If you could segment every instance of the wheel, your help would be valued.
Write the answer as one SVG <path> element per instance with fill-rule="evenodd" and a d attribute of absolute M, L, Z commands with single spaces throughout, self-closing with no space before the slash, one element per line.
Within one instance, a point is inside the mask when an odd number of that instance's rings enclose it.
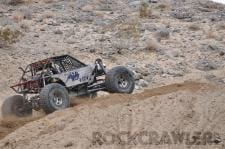
<path fill-rule="evenodd" d="M 41 90 L 40 95 L 40 104 L 41 108 L 45 111 L 46 114 L 51 113 L 57 110 L 66 109 L 64 108 L 70 107 L 70 101 L 67 89 L 63 86 L 57 83 L 52 83 L 47 85 Z"/>
<path fill-rule="evenodd" d="M 135 84 L 133 76 L 131 71 L 127 69 L 128 68 L 121 66 L 119 66 L 112 69 L 107 72 L 105 82 L 106 88 L 109 92 L 114 93 L 132 93 L 135 87 Z"/>
<path fill-rule="evenodd" d="M 27 104 L 24 104 L 24 97 L 19 95 L 17 95 L 9 97 L 3 101 L 2 108 L 1 107 L 2 113 L 2 117 L 6 118 L 7 117 L 24 117 L 32 115 L 32 109 L 31 105 Z"/>

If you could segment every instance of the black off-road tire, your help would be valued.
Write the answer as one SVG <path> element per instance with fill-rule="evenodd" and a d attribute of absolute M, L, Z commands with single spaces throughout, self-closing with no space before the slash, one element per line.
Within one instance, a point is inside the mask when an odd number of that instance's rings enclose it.
<path fill-rule="evenodd" d="M 47 85 L 41 90 L 40 95 L 40 99 L 39 104 L 40 102 L 40 106 L 44 111 L 44 112 L 48 114 L 53 112 L 57 110 L 61 110 L 70 107 L 70 100 L 68 92 L 66 88 L 60 84 L 56 83 L 52 83 Z"/>
<path fill-rule="evenodd" d="M 107 72 L 105 82 L 106 88 L 109 92 L 114 93 L 128 93 L 128 94 L 132 93 L 135 87 L 135 84 L 133 76 L 131 71 L 127 69 L 128 68 L 122 66 L 118 66 L 113 68 Z"/>
<path fill-rule="evenodd" d="M 19 95 L 15 95 L 15 96 L 8 97 L 8 98 L 4 100 L 1 108 L 2 113 L 2 117 L 4 118 L 11 117 L 24 117 L 31 116 L 32 114 L 32 109 L 31 105 L 25 105 L 24 102 L 25 100 L 23 96 Z"/>

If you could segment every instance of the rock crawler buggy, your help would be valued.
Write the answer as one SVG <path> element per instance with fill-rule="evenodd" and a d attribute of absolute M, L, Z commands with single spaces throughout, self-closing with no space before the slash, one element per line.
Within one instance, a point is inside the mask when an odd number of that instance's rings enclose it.
<path fill-rule="evenodd" d="M 131 72 L 126 68 L 122 66 L 115 67 L 108 71 L 106 69 L 103 64 L 101 59 L 97 59 L 94 64 L 87 65 L 72 57 L 68 55 L 63 55 L 61 56 L 53 57 L 46 59 L 30 64 L 24 69 L 20 67 L 23 72 L 18 84 L 11 86 L 12 89 L 17 93 L 22 95 L 16 95 L 8 98 L 3 102 L 2 109 L 2 117 L 13 116 L 17 116 L 21 117 L 31 115 L 33 109 L 38 110 L 43 109 L 46 113 L 50 113 L 65 108 L 70 107 L 70 100 L 69 95 L 82 96 L 94 96 L 99 91 L 107 91 L 111 93 L 132 93 L 134 89 L 135 85 L 133 77 Z"/>

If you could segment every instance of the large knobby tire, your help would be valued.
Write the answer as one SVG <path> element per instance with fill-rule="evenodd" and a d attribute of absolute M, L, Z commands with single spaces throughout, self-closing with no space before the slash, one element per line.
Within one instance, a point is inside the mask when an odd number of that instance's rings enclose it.
<path fill-rule="evenodd" d="M 118 66 L 113 68 L 107 72 L 105 82 L 106 88 L 109 92 L 114 93 L 128 93 L 128 94 L 132 93 L 135 87 L 135 84 L 133 76 L 131 71 L 127 69 L 128 68 L 122 66 Z"/>
<path fill-rule="evenodd" d="M 56 83 L 52 83 L 47 85 L 41 90 L 40 95 L 40 105 L 42 109 L 43 109 L 46 114 L 51 113 L 57 110 L 61 110 L 70 107 L 70 100 L 68 92 L 66 88 L 60 84 Z"/>
<path fill-rule="evenodd" d="M 4 100 L 1 108 L 2 113 L 2 117 L 4 118 L 11 117 L 22 117 L 31 116 L 32 114 L 32 110 L 31 105 L 29 108 L 27 104 L 25 107 L 24 102 L 24 97 L 19 95 L 15 95 L 15 96 L 8 97 L 8 98 Z"/>

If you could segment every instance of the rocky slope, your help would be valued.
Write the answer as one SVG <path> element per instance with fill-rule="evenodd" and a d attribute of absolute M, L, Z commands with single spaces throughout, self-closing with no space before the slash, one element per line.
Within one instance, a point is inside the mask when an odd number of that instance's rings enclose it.
<path fill-rule="evenodd" d="M 70 54 L 88 63 L 92 62 L 98 57 L 103 58 L 104 62 L 110 67 L 114 65 L 125 65 L 136 71 L 136 76 L 138 88 L 148 86 L 161 85 L 168 80 L 182 80 L 188 75 L 193 73 L 206 75 L 205 78 L 217 78 L 212 73 L 213 70 L 223 70 L 224 66 L 224 49 L 225 17 L 224 6 L 203 0 L 197 1 L 171 1 L 167 0 L 143 2 L 130 0 L 116 1 L 111 1 L 93 0 L 89 1 L 79 0 L 74 1 L 70 0 L 62 1 L 57 0 L 41 1 L 26 1 L 21 4 L 10 5 L 6 2 L 0 4 L 0 8 L 1 44 L 0 48 L 1 52 L 0 62 L 1 78 L 0 87 L 2 91 L 0 97 L 4 97 L 10 94 L 9 86 L 18 80 L 20 73 L 17 67 L 22 66 L 24 67 L 31 62 L 55 55 L 66 54 Z"/>
<path fill-rule="evenodd" d="M 139 131 L 143 128 L 161 131 L 171 131 L 177 128 L 185 131 L 190 131 L 194 128 L 199 131 L 215 131 L 222 132 L 224 128 L 224 103 L 222 99 L 225 74 L 225 9 L 224 5 L 202 0 L 151 0 L 147 1 L 131 0 L 4 0 L 0 2 L 0 87 L 0 103 L 7 96 L 15 94 L 8 87 L 17 81 L 21 74 L 17 68 L 38 60 L 56 55 L 69 54 L 91 64 L 96 58 L 102 58 L 106 65 L 110 68 L 116 65 L 124 65 L 128 67 L 134 72 L 136 81 L 136 93 L 145 88 L 152 88 L 186 81 L 205 82 L 219 86 L 217 90 L 208 89 L 197 93 L 173 90 L 174 86 L 169 86 L 173 91 L 161 93 L 162 89 L 157 87 L 151 95 L 151 89 L 143 93 L 131 96 L 119 95 L 103 97 L 106 101 L 101 100 L 102 96 L 93 101 L 82 102 L 80 106 L 60 112 L 55 113 L 37 121 L 28 124 L 11 134 L 0 142 L 0 146 L 6 148 L 47 148 L 61 148 L 65 147 L 78 148 L 98 147 L 92 145 L 89 139 L 92 131 L 117 129 L 112 126 L 123 127 Z M 12 126 L 7 122 L 3 121 L 0 131 L 2 137 L 15 130 L 17 126 Z M 28 122 L 36 119 L 32 119 L 18 121 L 18 127 L 22 126 Z M 220 143 L 214 147 L 210 146 L 205 148 L 224 148 Z M 194 83 L 191 87 L 197 86 L 194 91 L 203 86 Z M 122 108 L 122 113 L 117 113 Z M 162 90 L 168 91 L 168 87 Z M 119 146 L 111 146 L 116 149 Z M 107 108 L 101 107 L 106 104 Z M 144 99 L 140 101 L 139 97 Z M 83 136 L 81 132 L 85 131 Z M 167 148 L 176 148 L 170 146 Z"/>

